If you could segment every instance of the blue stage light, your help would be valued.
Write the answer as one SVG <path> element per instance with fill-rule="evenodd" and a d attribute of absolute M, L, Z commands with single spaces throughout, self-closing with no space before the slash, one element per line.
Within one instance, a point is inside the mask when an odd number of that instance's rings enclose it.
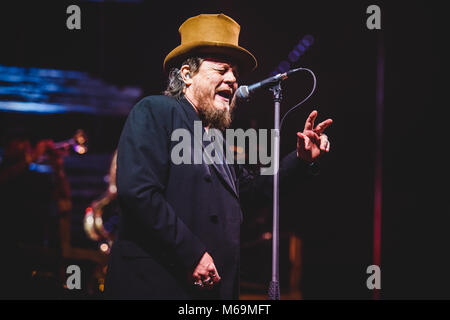
<path fill-rule="evenodd" d="M 298 44 L 296 47 L 296 48 L 302 55 L 306 50 L 308 48 L 304 48 L 306 47 L 302 44 Z"/>
<path fill-rule="evenodd" d="M 101 114 L 116 114 L 127 115 L 131 107 L 143 91 L 138 87 L 118 87 L 107 83 L 101 79 L 93 77 L 87 73 L 82 72 L 52 69 L 28 68 L 0 65 L 0 111 L 50 114 L 71 112 Z"/>
<path fill-rule="evenodd" d="M 304 41 L 308 43 L 308 46 L 311 46 L 314 42 L 314 37 L 311 35 L 306 35 L 304 36 L 302 41 Z"/>
<path fill-rule="evenodd" d="M 283 61 L 279 64 L 278 69 L 281 72 L 279 73 L 284 73 L 288 71 L 289 69 L 290 71 L 290 63 L 286 61 Z"/>
<path fill-rule="evenodd" d="M 290 62 L 286 61 L 282 61 L 275 70 L 271 72 L 269 76 L 273 76 L 279 73 L 283 73 L 288 71 L 291 67 L 290 63 L 293 63 L 297 62 L 301 56 L 305 53 L 314 42 L 314 37 L 311 35 L 305 35 L 293 49 L 288 55 L 288 59 Z"/>
<path fill-rule="evenodd" d="M 289 61 L 293 63 L 297 61 L 299 58 L 301 54 L 300 52 L 295 49 L 291 51 L 288 56 Z"/>

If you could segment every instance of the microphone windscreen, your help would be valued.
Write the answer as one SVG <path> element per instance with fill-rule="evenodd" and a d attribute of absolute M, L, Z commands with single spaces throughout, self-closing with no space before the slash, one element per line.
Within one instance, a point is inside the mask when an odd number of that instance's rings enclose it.
<path fill-rule="evenodd" d="M 236 97 L 240 99 L 247 99 L 249 97 L 250 93 L 249 94 L 248 86 L 241 86 L 237 89 L 236 93 Z"/>

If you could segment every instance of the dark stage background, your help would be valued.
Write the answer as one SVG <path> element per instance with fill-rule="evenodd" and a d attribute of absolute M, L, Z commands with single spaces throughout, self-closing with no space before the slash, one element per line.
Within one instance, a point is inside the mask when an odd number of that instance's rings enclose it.
<path fill-rule="evenodd" d="M 317 108 L 320 121 L 330 117 L 335 121 L 327 131 L 331 141 L 331 153 L 321 161 L 321 173 L 318 178 L 298 187 L 296 199 L 282 202 L 280 219 L 282 231 L 297 234 L 302 244 L 300 288 L 304 299 L 371 299 L 374 293 L 366 288 L 366 268 L 373 263 L 373 228 L 376 131 L 376 105 L 377 57 L 380 38 L 384 39 L 385 72 L 382 147 L 383 173 L 381 284 L 381 298 L 449 298 L 447 231 L 448 204 L 442 209 L 429 197 L 431 178 L 439 172 L 431 158 L 435 157 L 423 133 L 424 121 L 430 129 L 432 120 L 435 60 L 433 50 L 433 10 L 443 10 L 427 1 L 277 1 L 273 3 L 233 1 L 76 1 L 34 2 L 14 1 L 0 6 L 0 64 L 5 72 L 7 66 L 76 71 L 114 87 L 114 95 L 91 103 L 88 96 L 76 103 L 95 106 L 90 112 L 66 111 L 50 113 L 19 112 L 15 110 L 0 110 L 0 127 L 2 147 L 15 132 L 26 130 L 34 142 L 41 138 L 66 139 L 78 128 L 83 128 L 89 136 L 88 169 L 83 171 L 83 158 L 72 156 L 67 159 L 66 167 L 73 190 L 72 241 L 81 247 L 95 248 L 96 244 L 85 237 L 81 223 L 86 206 L 101 194 L 105 185 L 101 179 L 106 174 L 126 116 L 126 111 L 114 112 L 105 107 L 127 88 L 135 92 L 122 105 L 124 111 L 145 95 L 159 94 L 164 90 L 166 78 L 161 66 L 165 55 L 179 44 L 178 26 L 187 18 L 202 13 L 225 13 L 241 24 L 240 44 L 256 55 L 260 67 L 252 74 L 242 79 L 240 83 L 251 83 L 269 76 L 306 34 L 313 36 L 314 42 L 291 67 L 303 66 L 312 69 L 317 77 L 317 90 L 305 104 L 286 119 L 282 133 L 282 155 L 295 148 L 297 130 L 302 129 L 307 115 Z M 234 127 L 271 128 L 273 113 L 270 93 L 260 92 L 251 102 L 241 103 L 235 115 Z M 243 225 L 242 238 L 244 244 L 271 230 L 270 208 L 255 205 L 254 211 Z M 300 72 L 284 83 L 283 113 L 307 95 L 312 85 L 311 75 Z M 66 9 L 69 4 L 79 4 L 82 15 L 82 30 L 68 30 Z M 382 30 L 368 30 L 366 9 L 369 4 L 379 4 L 382 15 Z M 262 255 L 256 267 L 265 272 L 259 280 L 270 279 L 270 255 Z M 243 271 L 253 268 L 252 261 L 243 259 Z M 1 100 L 15 100 L 16 96 L 3 94 Z M 0 87 L 9 85 L 3 79 Z"/>

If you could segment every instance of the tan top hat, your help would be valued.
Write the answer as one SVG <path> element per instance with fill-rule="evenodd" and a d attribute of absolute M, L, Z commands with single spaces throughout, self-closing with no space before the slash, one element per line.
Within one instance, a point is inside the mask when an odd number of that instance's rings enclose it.
<path fill-rule="evenodd" d="M 257 65 L 256 58 L 248 51 L 238 45 L 238 41 L 240 29 L 240 25 L 231 18 L 223 14 L 201 14 L 188 19 L 180 26 L 179 31 L 181 38 L 181 44 L 173 50 L 166 56 L 163 66 L 167 73 L 171 68 L 175 67 L 179 68 L 181 64 L 186 58 L 197 55 L 208 55 L 228 58 L 237 64 L 241 75 L 254 70 Z"/>

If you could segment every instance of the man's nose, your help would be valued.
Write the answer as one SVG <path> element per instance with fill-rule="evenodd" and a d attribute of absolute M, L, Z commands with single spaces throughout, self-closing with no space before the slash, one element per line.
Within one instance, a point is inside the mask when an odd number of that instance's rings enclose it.
<path fill-rule="evenodd" d="M 237 82 L 237 80 L 235 76 L 233 71 L 231 70 L 230 70 L 226 72 L 224 76 L 224 82 L 231 86 L 229 87 L 234 87 L 234 86 Z"/>

